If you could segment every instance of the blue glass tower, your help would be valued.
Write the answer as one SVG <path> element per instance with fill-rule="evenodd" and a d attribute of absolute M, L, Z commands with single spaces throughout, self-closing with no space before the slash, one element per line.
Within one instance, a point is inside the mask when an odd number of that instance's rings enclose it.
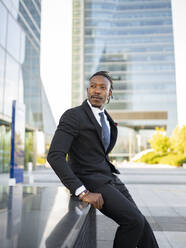
<path fill-rule="evenodd" d="M 175 76 L 173 35 L 172 25 L 171 0 L 115 0 L 109 1 L 99 0 L 84 0 L 81 4 L 76 1 L 74 2 L 73 39 L 73 94 L 77 96 L 79 89 L 83 89 L 81 100 L 86 97 L 86 84 L 90 75 L 97 71 L 102 70 L 109 71 L 114 80 L 114 85 L 113 98 L 107 108 L 112 117 L 118 122 L 120 127 L 128 127 L 132 132 L 133 147 L 136 147 L 134 139 L 136 135 L 145 137 L 148 132 L 156 127 L 164 127 L 170 133 L 177 123 L 176 89 Z M 140 149 L 132 148 L 134 152 Z M 73 104 L 77 104 L 77 97 Z M 127 154 L 128 149 L 124 149 Z M 83 28 L 82 32 L 79 27 Z M 144 144 L 141 148 L 145 148 Z"/>

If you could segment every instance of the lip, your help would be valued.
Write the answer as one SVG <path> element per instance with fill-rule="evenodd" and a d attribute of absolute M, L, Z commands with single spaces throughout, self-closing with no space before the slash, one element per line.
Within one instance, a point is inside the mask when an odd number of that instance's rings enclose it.
<path fill-rule="evenodd" d="M 102 98 L 98 96 L 91 96 L 91 99 L 100 100 L 102 100 Z"/>

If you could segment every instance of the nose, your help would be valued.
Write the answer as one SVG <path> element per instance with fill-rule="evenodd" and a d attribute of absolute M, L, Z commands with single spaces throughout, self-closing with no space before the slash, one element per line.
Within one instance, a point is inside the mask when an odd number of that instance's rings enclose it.
<path fill-rule="evenodd" d="M 101 92 L 99 87 L 95 87 L 94 91 L 95 90 L 94 92 L 97 94 L 101 94 L 99 93 Z"/>

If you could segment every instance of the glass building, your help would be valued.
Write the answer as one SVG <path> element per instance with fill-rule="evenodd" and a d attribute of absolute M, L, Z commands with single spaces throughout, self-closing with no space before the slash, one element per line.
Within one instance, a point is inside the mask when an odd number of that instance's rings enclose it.
<path fill-rule="evenodd" d="M 80 104 L 86 96 L 86 85 L 90 76 L 97 71 L 102 70 L 109 71 L 114 80 L 113 98 L 107 107 L 110 114 L 119 125 L 120 136 L 120 140 L 114 152 L 116 153 L 129 154 L 137 152 L 147 147 L 147 141 L 155 127 L 163 127 L 170 133 L 177 124 L 176 87 L 175 76 L 174 53 L 171 5 L 171 0 L 88 0 L 80 1 L 76 0 L 73 3 L 73 73 L 72 97 L 74 106 Z"/>
<path fill-rule="evenodd" d="M 26 119 L 25 142 L 25 167 L 28 162 L 36 163 L 36 156 L 35 152 L 37 148 L 36 139 L 36 131 L 42 132 L 45 138 L 45 146 L 47 147 L 56 125 L 47 99 L 43 85 L 40 78 L 40 41 L 41 7 L 40 0 L 32 0 L 28 1 L 24 0 L 0 0 L 0 173 L 9 171 L 10 153 L 10 146 L 11 132 L 10 128 L 11 122 L 12 100 L 16 100 L 26 105 Z"/>

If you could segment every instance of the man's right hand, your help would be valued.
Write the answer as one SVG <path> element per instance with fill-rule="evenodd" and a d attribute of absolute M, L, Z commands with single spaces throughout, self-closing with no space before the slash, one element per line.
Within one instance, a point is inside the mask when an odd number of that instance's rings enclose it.
<path fill-rule="evenodd" d="M 101 194 L 99 193 L 93 193 L 89 192 L 82 200 L 84 201 L 82 202 L 90 203 L 93 207 L 98 209 L 102 209 L 102 207 L 104 203 L 104 201 Z"/>

